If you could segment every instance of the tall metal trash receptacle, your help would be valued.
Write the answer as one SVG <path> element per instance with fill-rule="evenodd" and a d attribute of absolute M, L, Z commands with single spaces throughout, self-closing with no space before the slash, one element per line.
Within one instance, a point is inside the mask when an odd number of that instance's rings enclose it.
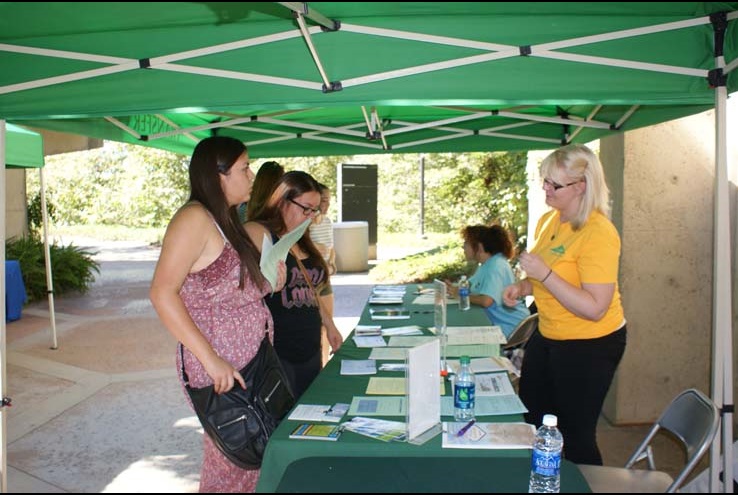
<path fill-rule="evenodd" d="M 336 256 L 336 267 L 338 272 L 359 272 L 368 270 L 368 222 L 364 221 L 350 221 L 346 222 L 337 222 L 333 224 L 334 244 L 334 248 Z"/>

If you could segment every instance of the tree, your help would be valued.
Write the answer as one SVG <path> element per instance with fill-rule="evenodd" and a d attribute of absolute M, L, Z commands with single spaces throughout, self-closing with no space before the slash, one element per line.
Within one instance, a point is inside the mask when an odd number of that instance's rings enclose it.
<path fill-rule="evenodd" d="M 133 227 L 164 227 L 189 195 L 188 168 L 189 157 L 152 148 L 111 142 L 100 149 L 47 157 L 48 199 L 56 208 L 56 221 L 61 225 L 90 224 L 119 225 Z M 424 231 L 439 233 L 457 232 L 465 225 L 499 222 L 514 233 L 520 246 L 525 244 L 527 213 L 525 169 L 526 153 L 433 153 L 425 156 L 424 213 Z M 273 158 L 288 170 L 304 170 L 329 187 L 337 198 L 337 169 L 343 163 L 378 165 L 378 233 L 419 233 L 421 189 L 418 154 L 394 154 L 291 158 Z M 38 179 L 28 176 L 28 196 L 32 198 L 38 192 Z M 330 214 L 335 218 L 340 205 L 333 201 Z M 260 163 L 271 159 L 264 158 L 253 164 L 254 170 L 258 170 Z"/>

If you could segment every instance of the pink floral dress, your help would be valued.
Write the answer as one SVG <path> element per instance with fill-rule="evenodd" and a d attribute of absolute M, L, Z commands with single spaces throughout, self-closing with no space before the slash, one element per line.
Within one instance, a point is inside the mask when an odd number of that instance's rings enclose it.
<path fill-rule="evenodd" d="M 215 261 L 202 270 L 187 276 L 180 292 L 183 301 L 192 319 L 220 357 L 231 363 L 236 369 L 240 369 L 248 363 L 257 352 L 266 330 L 273 340 L 273 318 L 261 299 L 269 290 L 260 290 L 247 275 L 244 290 L 238 289 L 240 264 L 239 255 L 226 240 L 224 250 Z M 199 490 L 203 492 L 254 492 L 260 470 L 245 470 L 231 463 L 217 448 L 208 436 L 204 435 L 204 453 Z M 192 386 L 198 388 L 213 384 L 211 379 L 200 362 L 185 347 L 184 354 L 184 364 Z M 181 380 L 179 351 L 177 353 L 177 370 Z"/>

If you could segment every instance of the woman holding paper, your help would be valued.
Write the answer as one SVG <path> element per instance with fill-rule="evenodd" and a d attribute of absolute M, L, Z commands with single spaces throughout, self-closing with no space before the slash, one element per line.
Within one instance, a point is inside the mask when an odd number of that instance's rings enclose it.
<path fill-rule="evenodd" d="M 217 393 L 223 393 L 235 386 L 246 387 L 240 371 L 256 354 L 266 330 L 272 333 L 272 318 L 261 297 L 273 290 L 260 271 L 258 251 L 238 221 L 237 206 L 249 198 L 254 175 L 250 168 L 246 146 L 235 138 L 214 136 L 204 139 L 195 146 L 189 167 L 191 193 L 188 202 L 177 211 L 167 227 L 150 290 L 150 299 L 166 329 L 183 345 L 184 366 L 192 386 L 197 388 L 212 385 Z M 204 452 L 199 486 L 200 492 L 254 492 L 260 470 L 245 470 L 230 462 L 215 445 L 208 435 L 203 435 Z M 276 289 L 285 284 L 285 266 L 281 263 L 277 266 Z M 180 352 L 176 352 L 177 373 L 180 377 Z"/>
<path fill-rule="evenodd" d="M 534 295 L 539 313 L 539 328 L 527 343 L 519 385 L 520 397 L 529 410 L 525 417 L 528 422 L 539 426 L 545 413 L 558 415 L 559 426 L 564 438 L 564 457 L 575 463 L 602 465 L 602 458 L 596 440 L 596 427 L 606 395 L 626 346 L 626 324 L 618 287 L 620 240 L 617 230 L 609 219 L 609 193 L 600 161 L 590 149 L 582 145 L 567 145 L 552 153 L 542 161 L 540 168 L 547 204 L 553 208 L 538 221 L 531 253 L 522 253 L 518 259 L 528 278 L 506 287 L 503 296 L 504 304 L 513 305 L 523 296 Z"/>
<path fill-rule="evenodd" d="M 326 300 L 332 295 L 328 266 L 306 231 L 287 254 L 287 282 L 282 290 L 266 296 L 265 300 L 273 316 L 275 327 L 275 347 L 297 398 L 308 388 L 321 369 L 321 327 L 325 326 L 331 349 L 335 352 L 342 346 L 343 339 L 327 309 Z M 272 194 L 263 208 L 244 225 L 254 244 L 261 248 L 265 234 L 275 243 L 283 236 L 311 220 L 320 212 L 320 187 L 313 177 L 303 171 L 291 171 L 284 174 L 278 181 Z"/>

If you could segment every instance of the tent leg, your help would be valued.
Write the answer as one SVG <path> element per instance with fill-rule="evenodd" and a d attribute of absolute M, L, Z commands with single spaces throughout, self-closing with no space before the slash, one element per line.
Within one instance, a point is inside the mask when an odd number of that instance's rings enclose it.
<path fill-rule="evenodd" d="M 48 234 L 48 216 L 46 200 L 45 183 L 45 176 L 44 167 L 39 168 L 40 180 L 40 189 L 41 205 L 43 225 L 44 247 L 47 287 L 50 321 L 52 336 L 52 344 L 51 349 L 58 349 L 55 315 L 53 279 Z"/>
<path fill-rule="evenodd" d="M 6 151 L 6 124 L 5 120 L 0 119 L 0 184 L 4 185 L 0 188 L 0 236 L 3 241 L 0 250 L 0 283 L 0 300 L 5 301 L 6 292 L 5 279 L 5 260 L 6 256 L 5 247 L 6 217 L 6 194 L 5 190 L 6 178 L 6 165 L 5 161 Z M 5 304 L 0 304 L 0 398 L 6 397 L 7 389 L 6 344 L 6 311 Z M 0 492 L 7 493 L 7 418 L 4 407 L 0 407 Z"/>
<path fill-rule="evenodd" d="M 722 438 L 717 438 L 711 449 L 710 462 L 710 492 L 716 492 L 718 488 L 718 474 L 722 471 L 724 480 L 723 487 L 725 493 L 733 493 L 733 461 L 732 456 L 733 434 L 733 412 L 732 315 L 730 237 L 730 224 L 729 191 L 727 157 L 727 90 L 725 86 L 720 86 L 715 89 L 716 93 L 716 126 L 715 202 L 714 231 L 713 343 L 713 393 L 716 403 L 721 409 Z M 715 468 L 719 465 L 721 445 L 723 457 L 722 469 Z"/>

